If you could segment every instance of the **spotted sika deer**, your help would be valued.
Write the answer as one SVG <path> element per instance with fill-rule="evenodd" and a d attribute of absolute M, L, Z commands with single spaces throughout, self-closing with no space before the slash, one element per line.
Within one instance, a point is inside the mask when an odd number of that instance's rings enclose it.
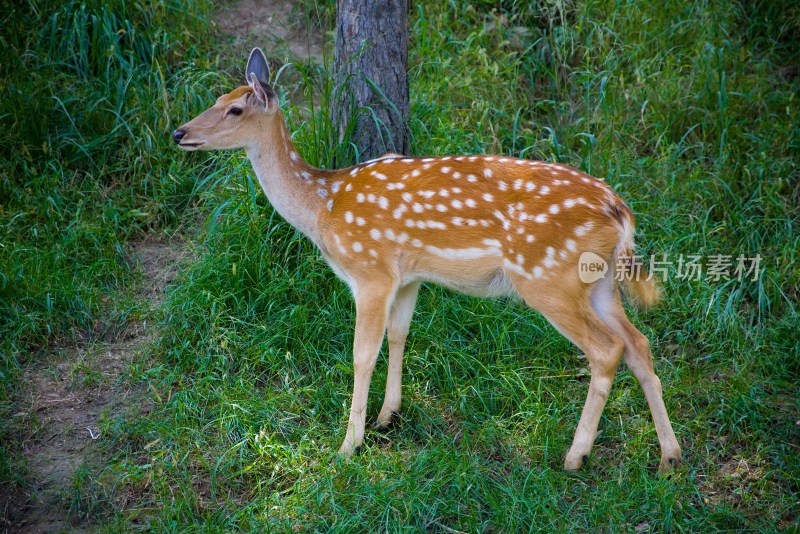
<path fill-rule="evenodd" d="M 215 105 L 174 132 L 174 141 L 185 150 L 245 149 L 267 197 L 279 214 L 313 241 L 335 273 L 352 289 L 357 311 L 354 344 L 354 390 L 346 435 L 339 451 L 346 457 L 360 450 L 364 437 L 368 389 L 385 331 L 388 335 L 389 359 L 385 399 L 376 424 L 387 427 L 401 405 L 401 381 L 404 346 L 421 282 L 430 282 L 477 296 L 518 295 L 586 354 L 591 370 L 588 396 L 564 467 L 568 470 L 580 469 L 589 456 L 618 363 L 622 356 L 644 390 L 654 420 L 662 452 L 660 468 L 667 471 L 681 460 L 681 451 L 667 415 L 647 338 L 629 322 L 622 305 L 618 287 L 645 308 L 658 302 L 657 286 L 630 259 L 633 249 L 634 220 L 631 211 L 606 183 L 569 166 L 500 156 L 408 157 L 392 154 L 345 169 L 323 171 L 305 163 L 292 144 L 275 92 L 269 84 L 269 69 L 261 49 L 254 49 L 245 68 L 248 84 L 220 97 Z M 621 277 L 608 274 L 586 284 L 579 275 L 579 258 L 590 251 L 609 265 L 626 265 Z"/>

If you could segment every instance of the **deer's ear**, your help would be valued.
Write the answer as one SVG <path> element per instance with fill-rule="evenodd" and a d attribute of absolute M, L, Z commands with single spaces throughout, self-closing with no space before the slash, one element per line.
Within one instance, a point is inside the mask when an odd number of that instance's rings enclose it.
<path fill-rule="evenodd" d="M 245 71 L 246 80 L 250 86 L 255 88 L 254 83 L 253 74 L 263 87 L 269 85 L 270 72 L 265 55 L 260 48 L 255 48 L 251 51 Z"/>
<path fill-rule="evenodd" d="M 275 111 L 279 104 L 278 96 L 274 89 L 269 84 L 262 84 L 255 73 L 251 73 L 248 77 L 257 100 L 267 111 Z"/>

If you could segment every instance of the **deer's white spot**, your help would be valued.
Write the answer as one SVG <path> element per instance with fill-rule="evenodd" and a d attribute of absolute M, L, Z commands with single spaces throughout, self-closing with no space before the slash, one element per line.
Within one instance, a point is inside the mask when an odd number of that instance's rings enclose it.
<path fill-rule="evenodd" d="M 558 204 L 554 204 L 549 207 L 549 212 L 552 214 L 557 214 L 560 210 L 560 208 Z"/>
<path fill-rule="evenodd" d="M 401 196 L 404 201 L 408 202 L 412 202 L 413 200 L 413 195 L 409 192 L 403 192 Z"/>
<path fill-rule="evenodd" d="M 521 266 L 521 265 L 513 263 L 505 257 L 503 263 L 504 267 L 528 279 L 531 279 L 531 275 L 526 272 Z"/>
<path fill-rule="evenodd" d="M 543 275 L 543 270 L 541 267 L 537 266 L 533 268 L 533 274 L 534 278 L 541 278 Z"/>
<path fill-rule="evenodd" d="M 443 197 L 448 197 L 450 193 L 447 189 L 441 189 L 438 194 Z"/>
<path fill-rule="evenodd" d="M 463 208 L 463 204 L 460 200 L 456 199 L 455 199 L 451 201 L 452 208 L 459 209 Z"/>
<path fill-rule="evenodd" d="M 352 245 L 352 249 L 353 251 L 358 253 L 362 251 L 363 251 L 363 245 L 359 242 L 353 242 Z"/>
<path fill-rule="evenodd" d="M 501 246 L 501 242 L 495 239 L 483 239 L 482 242 L 483 244 L 488 246 L 493 247 L 501 248 L 502 244 Z"/>
<path fill-rule="evenodd" d="M 530 243 L 534 241 L 534 236 L 530 234 L 529 234 L 527 235 L 526 236 L 526 242 Z"/>
<path fill-rule="evenodd" d="M 396 240 L 399 244 L 403 244 L 407 241 L 409 237 L 407 233 L 403 232 L 396 236 Z"/>
<path fill-rule="evenodd" d="M 354 219 L 353 213 L 350 211 L 346 211 L 344 215 L 345 221 L 348 223 L 352 223 Z"/>
<path fill-rule="evenodd" d="M 400 219 L 403 213 L 407 211 L 408 209 L 406 205 L 404 204 L 400 204 L 393 212 L 393 217 L 396 219 Z"/>
<path fill-rule="evenodd" d="M 380 240 L 382 233 L 377 229 L 374 228 L 370 230 L 370 236 L 375 240 Z"/>
<path fill-rule="evenodd" d="M 491 178 L 492 176 L 492 170 L 488 168 L 485 168 L 483 171 L 484 176 L 487 178 Z M 491 160 L 487 158 L 487 161 L 491 161 Z"/>
<path fill-rule="evenodd" d="M 459 226 L 463 225 L 463 223 L 464 219 L 460 217 L 455 217 L 451 219 L 451 221 L 454 225 Z"/>
<path fill-rule="evenodd" d="M 478 205 L 477 204 L 475 200 L 471 198 L 469 198 L 464 201 L 467 207 L 474 208 Z"/>
<path fill-rule="evenodd" d="M 445 166 L 440 169 L 443 174 L 447 174 L 450 172 L 451 168 L 447 166 Z"/>
<path fill-rule="evenodd" d="M 501 180 L 498 183 L 498 189 L 501 191 L 506 191 L 508 188 L 508 186 L 506 182 Z"/>
<path fill-rule="evenodd" d="M 547 220 L 547 215 L 545 214 L 539 214 L 534 218 L 535 222 L 540 223 L 545 223 Z"/>
<path fill-rule="evenodd" d="M 355 221 L 358 226 L 363 226 L 367 223 L 366 222 L 364 218 L 359 216 L 360 217 L 356 217 Z"/>
<path fill-rule="evenodd" d="M 522 189 L 523 184 L 523 180 L 521 179 L 516 179 L 513 184 L 513 188 L 514 190 L 518 190 Z"/>
<path fill-rule="evenodd" d="M 445 212 L 449 209 L 443 204 L 439 203 L 437 204 L 436 205 L 436 210 L 440 212 Z"/>
<path fill-rule="evenodd" d="M 417 192 L 418 195 L 428 199 L 432 198 L 436 194 L 434 191 L 426 190 L 422 190 Z"/>
<path fill-rule="evenodd" d="M 589 231 L 593 228 L 594 224 L 590 220 L 584 224 L 576 227 L 574 230 L 574 234 L 579 237 L 583 236 Z"/>
<path fill-rule="evenodd" d="M 389 206 L 389 202 L 387 198 L 381 195 L 378 199 L 378 204 L 380 208 L 384 209 L 388 209 Z"/>
<path fill-rule="evenodd" d="M 416 213 L 422 213 L 423 211 L 423 206 L 419 203 L 414 203 L 412 206 L 412 210 Z"/>
<path fill-rule="evenodd" d="M 372 171 L 371 174 L 373 176 L 377 179 L 380 180 L 386 180 L 387 178 L 388 177 L 384 174 L 377 171 Z"/>
<path fill-rule="evenodd" d="M 334 204 L 333 199 L 329 199 L 327 203 L 327 209 L 329 212 L 332 211 L 333 205 Z"/>
<path fill-rule="evenodd" d="M 529 180 L 526 184 L 525 189 L 526 192 L 531 192 L 536 188 L 536 184 L 534 182 L 530 181 Z"/>
<path fill-rule="evenodd" d="M 317 190 L 319 197 L 326 198 L 328 195 L 328 191 L 325 189 L 321 188 Z"/>
<path fill-rule="evenodd" d="M 492 195 L 489 193 L 484 193 L 482 196 L 483 200 L 487 202 L 492 202 L 494 199 L 493 195 Z"/>
<path fill-rule="evenodd" d="M 577 203 L 578 202 L 574 199 L 568 199 L 564 201 L 563 204 L 565 208 L 570 208 L 574 207 Z"/>
<path fill-rule="evenodd" d="M 338 249 L 341 254 L 347 254 L 347 250 L 342 246 L 340 237 L 336 234 L 334 234 L 333 237 Z"/>
<path fill-rule="evenodd" d="M 488 256 L 501 256 L 502 254 L 500 250 L 496 248 L 488 248 L 486 249 L 475 247 L 457 249 L 453 248 L 442 248 L 431 246 L 425 246 L 426 250 L 431 253 L 444 258 L 454 260 L 466 260 L 477 259 Z"/>
<path fill-rule="evenodd" d="M 363 203 L 365 199 L 365 195 L 364 194 L 359 192 L 356 196 L 356 201 L 359 203 Z"/>
<path fill-rule="evenodd" d="M 378 253 L 374 249 L 370 249 L 368 252 L 370 256 L 376 258 L 378 257 Z"/>
<path fill-rule="evenodd" d="M 572 252 L 576 252 L 576 243 L 573 239 L 568 239 L 565 241 L 565 245 L 568 250 Z"/>
<path fill-rule="evenodd" d="M 541 195 L 545 195 L 549 193 L 550 192 L 550 188 L 547 186 L 542 186 L 539 191 L 540 196 Z"/>

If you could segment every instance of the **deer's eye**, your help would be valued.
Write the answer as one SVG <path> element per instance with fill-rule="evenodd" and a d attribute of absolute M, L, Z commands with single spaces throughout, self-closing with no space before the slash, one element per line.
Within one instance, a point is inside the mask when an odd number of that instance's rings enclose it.
<path fill-rule="evenodd" d="M 241 115 L 243 111 L 242 108 L 236 107 L 231 107 L 228 111 L 229 114 L 237 116 Z"/>

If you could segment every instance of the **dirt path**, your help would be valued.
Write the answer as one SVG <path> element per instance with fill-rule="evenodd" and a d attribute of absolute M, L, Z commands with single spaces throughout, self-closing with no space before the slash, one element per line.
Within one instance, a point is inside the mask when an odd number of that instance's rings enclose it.
<path fill-rule="evenodd" d="M 142 393 L 131 389 L 123 377 L 135 357 L 147 350 L 156 335 L 152 324 L 134 320 L 105 341 L 73 347 L 61 347 L 25 371 L 26 390 L 20 398 L 13 422 L 19 438 L 22 455 L 28 470 L 23 476 L 29 485 L 25 490 L 8 495 L 0 495 L 0 528 L 4 532 L 36 533 L 87 532 L 97 529 L 84 516 L 91 503 L 83 503 L 81 485 L 88 480 L 93 470 L 101 469 L 107 459 L 99 445 L 103 418 L 125 414 Z M 322 64 L 325 35 L 302 11 L 302 7 L 289 0 L 241 0 L 223 5 L 215 16 L 215 22 L 224 40 L 228 40 L 235 53 L 260 45 L 270 58 L 280 61 L 308 61 Z M 188 259 L 187 246 L 179 242 L 172 243 L 144 241 L 132 245 L 128 255 L 142 274 L 144 282 L 135 297 L 155 311 L 162 302 L 165 289 Z"/>
<path fill-rule="evenodd" d="M 85 518 L 86 504 L 81 502 L 81 484 L 90 470 L 102 466 L 106 458 L 98 446 L 103 418 L 127 412 L 131 403 L 140 393 L 132 390 L 123 377 L 133 359 L 148 347 L 155 337 L 152 326 L 145 322 L 133 321 L 108 341 L 54 350 L 46 360 L 37 363 L 25 370 L 25 389 L 14 414 L 14 425 L 18 431 L 21 453 L 27 467 L 24 477 L 30 486 L 4 500 L 5 531 L 26 533 L 81 532 L 91 530 L 91 526 Z M 143 283 L 135 297 L 155 310 L 162 302 L 165 289 L 187 258 L 186 247 L 181 243 L 146 242 L 132 244 L 129 259 L 143 275 Z"/>
<path fill-rule="evenodd" d="M 244 59 L 253 47 L 261 47 L 269 58 L 280 61 L 309 60 L 319 64 L 323 62 L 324 45 L 326 41 L 325 33 L 312 18 L 305 15 L 301 3 L 288 0 L 240 0 L 222 5 L 215 17 L 215 22 L 224 37 L 230 40 L 237 54 Z"/>

